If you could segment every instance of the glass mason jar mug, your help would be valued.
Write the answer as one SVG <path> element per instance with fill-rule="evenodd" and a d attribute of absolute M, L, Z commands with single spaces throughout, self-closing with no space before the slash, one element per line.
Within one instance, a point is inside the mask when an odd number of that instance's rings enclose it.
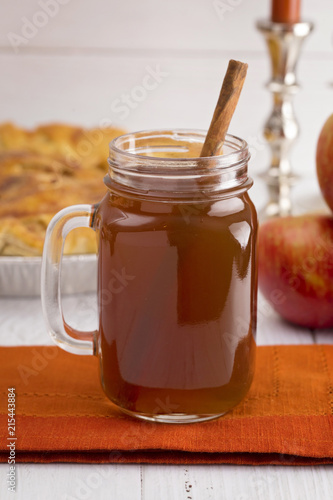
<path fill-rule="evenodd" d="M 255 208 L 248 195 L 252 182 L 247 173 L 249 154 L 246 142 L 228 134 L 223 147 L 223 156 L 199 158 L 206 133 L 189 130 L 162 130 L 127 134 L 110 142 L 109 173 L 105 178 L 107 193 L 101 202 L 93 206 L 85 205 L 72 206 L 59 212 L 49 224 L 45 241 L 42 269 L 42 300 L 44 313 L 51 336 L 63 349 L 76 354 L 93 354 L 98 356 L 102 386 L 109 399 L 127 414 L 149 420 L 182 423 L 201 421 L 221 416 L 242 400 L 249 388 L 253 377 L 255 358 L 256 307 L 257 289 L 256 250 L 257 220 Z M 69 230 L 85 225 L 96 231 L 98 244 L 98 292 L 99 326 L 97 332 L 77 332 L 63 319 L 60 295 L 60 265 L 64 240 Z"/>

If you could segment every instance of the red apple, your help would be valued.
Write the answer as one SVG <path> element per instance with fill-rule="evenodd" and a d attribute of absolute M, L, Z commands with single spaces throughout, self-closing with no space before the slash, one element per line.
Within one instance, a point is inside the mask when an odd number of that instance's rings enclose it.
<path fill-rule="evenodd" d="M 272 219 L 262 224 L 259 233 L 259 283 L 260 289 L 265 297 L 282 317 L 294 323 L 311 328 L 324 328 L 333 327 L 333 218 L 325 215 L 305 215 L 297 217 L 289 217 Z"/>
<path fill-rule="evenodd" d="M 333 212 L 333 113 L 325 123 L 320 133 L 317 145 L 316 160 L 318 181 L 324 198 Z"/>

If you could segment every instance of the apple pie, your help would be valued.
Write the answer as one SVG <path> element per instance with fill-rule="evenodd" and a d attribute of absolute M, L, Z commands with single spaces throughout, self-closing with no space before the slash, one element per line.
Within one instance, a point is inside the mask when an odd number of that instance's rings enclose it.
<path fill-rule="evenodd" d="M 95 203 L 101 200 L 106 190 L 103 180 L 104 175 L 107 171 L 108 143 L 124 131 L 114 128 L 86 129 L 67 125 L 55 124 L 40 126 L 34 130 L 25 130 L 10 123 L 0 124 L 0 256 L 38 256 L 42 254 L 43 244 L 47 226 L 52 217 L 60 210 L 70 205 L 85 203 Z M 67 238 L 64 251 L 68 254 L 92 253 L 96 251 L 95 233 L 87 228 L 73 230 Z"/>

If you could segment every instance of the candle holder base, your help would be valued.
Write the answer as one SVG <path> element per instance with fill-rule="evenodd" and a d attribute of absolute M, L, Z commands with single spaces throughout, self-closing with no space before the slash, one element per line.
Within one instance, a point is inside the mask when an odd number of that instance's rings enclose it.
<path fill-rule="evenodd" d="M 299 180 L 300 176 L 292 173 L 281 175 L 279 167 L 272 167 L 266 172 L 259 174 L 259 176 L 265 183 L 268 190 L 269 198 L 268 202 L 259 212 L 259 219 L 262 221 L 266 219 L 270 219 L 272 217 L 285 217 L 289 215 L 293 215 L 293 210 L 291 194 L 292 189 Z"/>
<path fill-rule="evenodd" d="M 261 221 L 274 217 L 293 215 L 293 210 L 291 192 L 293 187 L 300 178 L 298 175 L 293 174 L 281 175 L 278 168 L 273 173 L 272 169 L 259 175 L 265 181 L 269 195 L 269 202 L 259 211 L 258 216 Z"/>

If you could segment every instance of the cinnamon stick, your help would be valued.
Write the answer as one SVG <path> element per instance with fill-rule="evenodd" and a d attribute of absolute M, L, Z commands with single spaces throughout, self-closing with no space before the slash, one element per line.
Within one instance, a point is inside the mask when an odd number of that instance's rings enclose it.
<path fill-rule="evenodd" d="M 238 61 L 230 60 L 218 100 L 209 129 L 201 152 L 200 157 L 216 156 L 220 151 L 224 142 L 227 131 L 238 102 L 239 98 L 246 76 L 248 65 Z"/>

